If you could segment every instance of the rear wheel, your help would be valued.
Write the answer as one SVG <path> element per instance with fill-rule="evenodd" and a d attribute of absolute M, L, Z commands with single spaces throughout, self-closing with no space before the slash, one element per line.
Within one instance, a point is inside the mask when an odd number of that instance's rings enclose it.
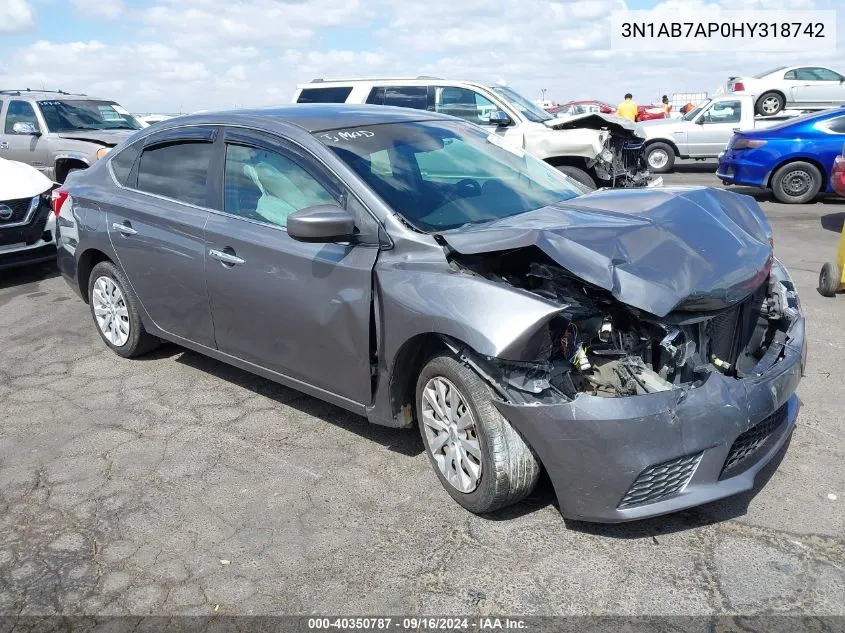
<path fill-rule="evenodd" d="M 675 153 L 672 147 L 666 143 L 656 142 L 647 147 L 645 155 L 646 160 L 649 170 L 653 173 L 668 173 L 673 169 L 675 160 Z"/>
<path fill-rule="evenodd" d="M 417 417 L 429 460 L 444 488 L 460 505 L 474 513 L 486 513 L 515 503 L 526 497 L 535 487 L 540 471 L 540 464 L 535 454 L 522 437 L 493 405 L 489 388 L 473 371 L 446 354 L 435 356 L 425 365 L 418 378 L 416 392 Z"/>
<path fill-rule="evenodd" d="M 565 165 L 555 166 L 560 172 L 566 175 L 592 190 L 596 189 L 596 183 L 590 174 L 584 170 L 576 167 Z"/>
<path fill-rule="evenodd" d="M 841 282 L 842 270 L 838 264 L 831 262 L 826 262 L 823 266 L 820 272 L 818 289 L 821 294 L 826 297 L 833 297 L 839 291 Z"/>
<path fill-rule="evenodd" d="M 146 332 L 138 313 L 137 300 L 128 282 L 123 274 L 112 262 L 105 261 L 96 265 L 91 271 L 88 288 L 89 304 L 93 320 L 102 339 L 115 353 L 126 358 L 136 357 L 146 353 L 158 346 L 159 340 Z"/>
<path fill-rule="evenodd" d="M 761 95 L 756 104 L 756 110 L 758 114 L 765 116 L 771 116 L 780 112 L 785 107 L 785 98 L 780 93 L 774 92 L 767 92 Z"/>
<path fill-rule="evenodd" d="M 801 204 L 809 202 L 815 198 L 821 190 L 822 178 L 820 171 L 815 165 L 802 161 L 796 161 L 785 165 L 779 168 L 772 177 L 771 185 L 774 196 L 778 201 L 789 204 Z"/>

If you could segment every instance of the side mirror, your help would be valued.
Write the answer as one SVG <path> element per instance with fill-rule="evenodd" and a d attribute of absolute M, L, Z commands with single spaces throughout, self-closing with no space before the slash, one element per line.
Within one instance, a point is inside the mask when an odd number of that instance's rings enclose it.
<path fill-rule="evenodd" d="M 488 119 L 491 125 L 496 125 L 499 127 L 503 127 L 508 126 L 512 124 L 512 120 L 506 112 L 500 110 L 491 112 Z"/>
<path fill-rule="evenodd" d="M 287 231 L 289 236 L 295 240 L 305 242 L 326 243 L 340 241 L 350 241 L 354 235 L 354 218 L 349 212 L 336 205 L 329 204 L 310 207 L 296 211 L 287 217 Z"/>
<path fill-rule="evenodd" d="M 15 134 L 40 136 L 40 132 L 37 127 L 35 123 L 28 121 L 21 122 L 14 122 L 12 130 L 14 134 Z"/>
<path fill-rule="evenodd" d="M 705 117 L 702 116 L 695 120 L 695 123 L 698 125 L 704 125 L 705 121 Z"/>

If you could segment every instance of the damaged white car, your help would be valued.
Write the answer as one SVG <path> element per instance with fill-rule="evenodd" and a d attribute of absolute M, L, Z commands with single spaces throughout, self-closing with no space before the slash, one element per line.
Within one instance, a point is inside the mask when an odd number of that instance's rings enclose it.
<path fill-rule="evenodd" d="M 50 193 L 57 185 L 35 168 L 20 162 L 0 158 L 0 269 L 8 268 L 54 260 L 56 256 L 55 227 L 55 216 L 51 213 L 50 200 Z"/>

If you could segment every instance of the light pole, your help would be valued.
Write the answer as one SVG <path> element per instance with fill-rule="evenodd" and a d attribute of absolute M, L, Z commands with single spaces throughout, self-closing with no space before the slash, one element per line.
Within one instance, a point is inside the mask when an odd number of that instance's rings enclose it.
<path fill-rule="evenodd" d="M 543 102 L 545 102 L 545 94 L 547 90 L 545 89 L 541 89 L 542 99 Z"/>

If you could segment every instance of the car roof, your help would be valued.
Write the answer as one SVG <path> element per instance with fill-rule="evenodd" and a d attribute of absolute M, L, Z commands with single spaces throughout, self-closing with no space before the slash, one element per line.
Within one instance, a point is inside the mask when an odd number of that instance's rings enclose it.
<path fill-rule="evenodd" d="M 348 79 L 316 80 L 308 83 L 299 83 L 295 89 L 312 89 L 342 87 L 360 84 L 377 86 L 388 85 L 419 86 L 456 86 L 491 87 L 491 84 L 483 82 L 464 80 L 453 80 L 434 77 L 417 77 L 397 78 L 386 77 L 384 78 Z"/>
<path fill-rule="evenodd" d="M 9 96 L 17 96 L 30 98 L 38 100 L 82 100 L 113 101 L 83 94 L 75 94 L 62 91 L 37 90 L 25 89 L 0 89 L 0 95 Z"/>
<path fill-rule="evenodd" d="M 293 124 L 309 132 L 348 128 L 366 125 L 433 120 L 455 120 L 454 117 L 417 109 L 378 105 L 358 104 L 296 104 L 264 108 L 243 109 L 186 115 L 164 121 L 160 130 L 187 125 L 205 124 L 210 125 L 242 124 L 263 125 L 269 127 L 274 127 L 279 124 Z"/>

